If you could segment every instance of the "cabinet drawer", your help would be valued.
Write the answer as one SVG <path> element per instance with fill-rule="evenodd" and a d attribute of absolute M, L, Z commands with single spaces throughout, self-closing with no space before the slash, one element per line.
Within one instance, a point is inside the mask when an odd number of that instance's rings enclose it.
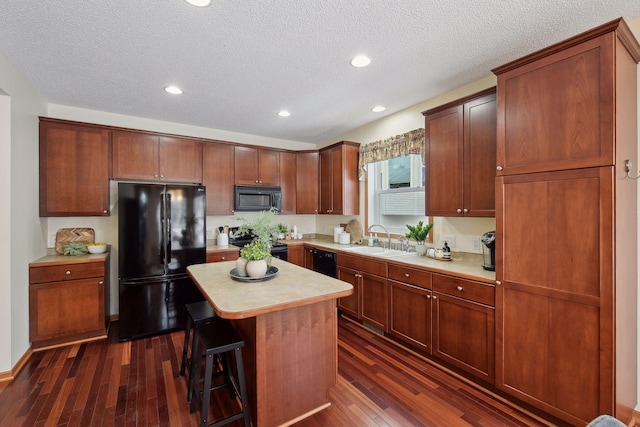
<path fill-rule="evenodd" d="M 39 283 L 61 281 L 72 280 L 105 276 L 104 262 L 98 262 L 79 263 L 45 266 L 33 266 L 29 268 L 29 284 Z"/>
<path fill-rule="evenodd" d="M 226 251 L 224 252 L 219 252 L 207 253 L 206 258 L 207 263 L 218 262 L 231 261 L 239 259 L 239 251 Z"/>
<path fill-rule="evenodd" d="M 388 267 L 389 278 L 397 281 L 412 284 L 427 289 L 431 289 L 431 273 L 426 271 L 390 264 Z"/>
<path fill-rule="evenodd" d="M 495 305 L 495 289 L 494 285 L 441 275 L 437 274 L 432 274 L 432 290 L 453 296 L 466 299 L 494 307 Z"/>
<path fill-rule="evenodd" d="M 373 260 L 363 257 L 359 257 L 338 253 L 337 258 L 337 263 L 338 265 L 380 276 L 387 277 L 387 263 Z"/>

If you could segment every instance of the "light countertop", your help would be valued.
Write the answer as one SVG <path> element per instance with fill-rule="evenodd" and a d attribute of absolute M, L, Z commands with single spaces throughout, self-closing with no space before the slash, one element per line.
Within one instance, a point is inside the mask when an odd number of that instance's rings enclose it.
<path fill-rule="evenodd" d="M 32 267 L 44 265 L 53 265 L 75 263 L 98 262 L 104 261 L 108 257 L 110 253 L 109 251 L 103 253 L 97 254 L 89 254 L 76 256 L 72 256 L 55 254 L 50 254 L 33 261 L 28 265 Z"/>
<path fill-rule="evenodd" d="M 263 314 L 316 303 L 322 301 L 348 296 L 353 292 L 353 288 L 350 284 L 274 258 L 271 264 L 279 269 L 276 276 L 266 281 L 250 282 L 237 281 L 230 276 L 230 271 L 237 266 L 235 261 L 201 264 L 189 266 L 187 270 L 194 281 L 220 317 L 230 319 L 239 319 L 252 317 Z"/>

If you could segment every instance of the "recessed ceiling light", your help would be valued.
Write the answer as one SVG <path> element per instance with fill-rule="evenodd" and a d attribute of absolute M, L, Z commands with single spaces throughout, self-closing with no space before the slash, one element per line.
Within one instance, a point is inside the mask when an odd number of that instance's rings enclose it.
<path fill-rule="evenodd" d="M 278 116 L 283 117 L 289 117 L 291 115 L 289 111 L 283 110 L 279 112 L 278 111 Z"/>
<path fill-rule="evenodd" d="M 387 109 L 383 106 L 376 106 L 370 111 L 378 113 L 376 112 L 380 112 L 384 111 Z"/>
<path fill-rule="evenodd" d="M 356 57 L 351 60 L 351 65 L 355 67 L 364 67 L 370 64 L 371 60 L 367 57 L 363 55 L 361 55 Z"/>
<path fill-rule="evenodd" d="M 171 94 L 173 94 L 178 95 L 183 93 L 183 91 L 179 88 L 176 86 L 168 86 L 164 88 L 165 91 Z"/>
<path fill-rule="evenodd" d="M 211 0 L 186 0 L 188 3 L 194 6 L 200 7 L 204 7 L 208 6 L 211 2 Z"/>

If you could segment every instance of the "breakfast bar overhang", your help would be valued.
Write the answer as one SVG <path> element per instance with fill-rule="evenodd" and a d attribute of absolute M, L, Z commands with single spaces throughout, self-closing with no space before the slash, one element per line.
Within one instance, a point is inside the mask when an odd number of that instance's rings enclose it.
<path fill-rule="evenodd" d="M 235 261 L 192 265 L 187 268 L 190 275 L 218 316 L 230 320 L 245 342 L 243 357 L 253 425 L 259 427 L 290 425 L 329 406 L 328 390 L 337 383 L 337 298 L 348 296 L 353 292 L 353 286 L 347 283 L 274 258 L 271 264 L 279 270 L 274 277 L 264 281 L 245 282 L 234 280 L 229 273 L 235 266 Z"/>

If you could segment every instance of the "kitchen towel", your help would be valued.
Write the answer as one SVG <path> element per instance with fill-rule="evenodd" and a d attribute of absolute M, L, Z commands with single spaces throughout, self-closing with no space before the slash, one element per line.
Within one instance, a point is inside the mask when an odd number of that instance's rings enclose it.
<path fill-rule="evenodd" d="M 363 229 L 361 223 L 356 219 L 352 219 L 347 225 L 345 229 L 350 235 L 350 240 L 352 244 L 363 244 Z"/>

